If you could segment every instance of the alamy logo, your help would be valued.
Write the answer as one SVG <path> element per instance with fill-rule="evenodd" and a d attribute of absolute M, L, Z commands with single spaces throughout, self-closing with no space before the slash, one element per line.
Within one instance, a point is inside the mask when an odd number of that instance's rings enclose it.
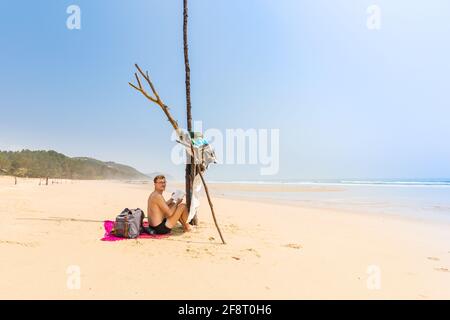
<path fill-rule="evenodd" d="M 279 154 L 280 134 L 279 129 L 226 129 L 224 134 L 220 129 L 211 128 L 204 131 L 204 136 L 215 150 L 216 159 L 218 164 L 227 164 L 232 165 L 237 164 L 260 165 L 260 175 L 276 175 L 279 171 Z M 186 163 L 189 159 L 186 159 L 185 148 L 178 144 L 173 147 L 171 154 L 172 162 L 177 165 Z M 194 131 L 202 132 L 202 121 L 194 121 Z M 178 138 L 175 130 L 171 138 L 173 142 Z"/>
<path fill-rule="evenodd" d="M 79 6 L 77 5 L 70 5 L 69 7 L 68 5 L 66 12 L 69 16 L 66 21 L 66 25 L 69 30 L 75 30 L 73 29 L 80 30 L 81 28 L 81 10 Z"/>
<path fill-rule="evenodd" d="M 66 274 L 68 275 L 66 285 L 69 290 L 79 290 L 81 287 L 81 269 L 79 266 L 75 265 L 70 265 L 66 270 Z"/>
<path fill-rule="evenodd" d="M 376 5 L 372 5 L 367 8 L 367 14 L 369 15 L 367 19 L 366 25 L 369 30 L 380 30 L 381 28 L 381 10 L 380 6 Z"/>
<path fill-rule="evenodd" d="M 370 265 L 369 267 L 368 265 L 366 272 L 368 276 L 366 284 L 368 289 L 371 290 L 380 290 L 381 288 L 381 268 L 377 265 Z"/>

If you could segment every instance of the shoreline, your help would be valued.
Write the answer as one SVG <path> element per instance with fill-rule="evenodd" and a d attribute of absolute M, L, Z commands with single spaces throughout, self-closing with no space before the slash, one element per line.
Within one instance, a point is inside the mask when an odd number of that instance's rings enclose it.
<path fill-rule="evenodd" d="M 390 212 L 373 212 L 365 211 L 360 208 L 350 209 L 352 208 L 331 208 L 331 206 L 322 206 L 291 201 L 285 201 L 277 199 L 267 198 L 255 198 L 244 196 L 243 197 L 228 195 L 219 195 L 215 194 L 213 197 L 228 200 L 247 202 L 260 202 L 266 204 L 273 204 L 278 206 L 295 208 L 299 209 L 300 208 L 307 210 L 318 210 L 330 212 L 335 212 L 340 214 L 374 216 L 378 216 L 383 218 L 416 222 L 433 224 L 438 225 L 448 225 L 450 228 L 450 222 L 432 218 L 427 218 L 416 216 L 408 216 L 408 215 Z"/>

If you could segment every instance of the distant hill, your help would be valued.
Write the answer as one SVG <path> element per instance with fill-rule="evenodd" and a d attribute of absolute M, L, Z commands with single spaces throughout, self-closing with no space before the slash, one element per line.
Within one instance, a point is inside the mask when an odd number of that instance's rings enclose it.
<path fill-rule="evenodd" d="M 69 157 L 55 151 L 37 151 L 24 150 L 20 151 L 0 151 L 0 175 L 12 175 L 20 177 L 42 177 L 70 179 L 112 179 L 121 180 L 125 179 L 132 180 L 149 180 L 149 177 L 129 166 L 124 165 L 112 162 L 104 162 L 94 159 L 86 157 Z"/>

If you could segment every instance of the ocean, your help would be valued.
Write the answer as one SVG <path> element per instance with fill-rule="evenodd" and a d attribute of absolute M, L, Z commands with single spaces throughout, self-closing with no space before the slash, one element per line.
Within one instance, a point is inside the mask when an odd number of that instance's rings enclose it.
<path fill-rule="evenodd" d="M 238 181 L 231 182 L 215 181 L 215 183 L 232 183 L 266 185 L 303 186 L 317 186 L 327 187 L 331 187 L 330 191 L 316 192 L 248 192 L 227 190 L 221 193 L 225 196 L 254 199 L 264 199 L 285 202 L 289 202 L 309 207 L 326 208 L 338 208 L 349 211 L 375 213 L 380 213 L 397 216 L 403 216 L 417 219 L 430 220 L 450 223 L 450 179 L 430 179 L 428 180 L 345 180 L 323 181 Z"/>

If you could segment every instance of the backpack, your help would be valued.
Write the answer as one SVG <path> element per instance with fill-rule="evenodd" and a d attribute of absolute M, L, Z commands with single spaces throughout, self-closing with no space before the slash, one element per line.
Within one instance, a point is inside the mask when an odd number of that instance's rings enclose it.
<path fill-rule="evenodd" d="M 144 213 L 140 208 L 130 210 L 126 207 L 116 218 L 112 232 L 115 236 L 127 238 L 137 238 L 140 234 L 142 230 L 143 226 Z"/>

